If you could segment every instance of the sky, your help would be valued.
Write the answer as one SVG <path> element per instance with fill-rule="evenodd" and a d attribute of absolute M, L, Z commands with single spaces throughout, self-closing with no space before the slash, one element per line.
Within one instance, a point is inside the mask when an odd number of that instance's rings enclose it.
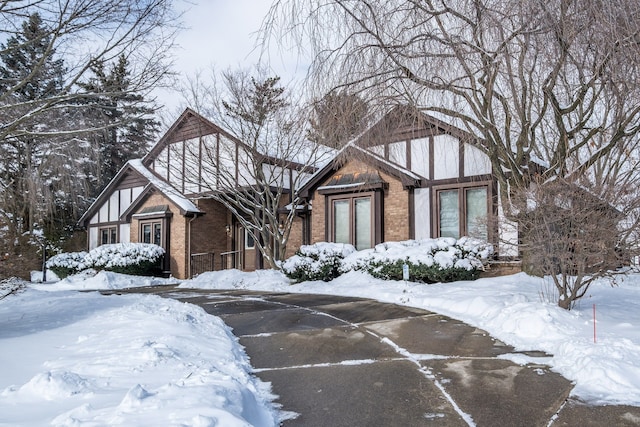
<path fill-rule="evenodd" d="M 177 46 L 174 52 L 175 62 L 174 70 L 182 81 L 200 71 L 207 76 L 212 68 L 219 71 L 241 67 L 249 69 L 261 60 L 262 47 L 256 46 L 257 34 L 263 19 L 271 7 L 271 0 L 180 0 L 177 4 L 178 11 L 183 12 L 182 19 L 185 28 L 179 32 L 176 42 Z M 281 76 L 284 83 L 304 75 L 306 71 L 305 64 L 299 65 L 297 56 L 290 52 L 276 50 L 274 47 L 266 57 L 274 74 Z M 168 108 L 164 109 L 172 113 L 179 106 L 180 95 L 176 92 L 167 90 L 157 91 L 158 100 Z"/>

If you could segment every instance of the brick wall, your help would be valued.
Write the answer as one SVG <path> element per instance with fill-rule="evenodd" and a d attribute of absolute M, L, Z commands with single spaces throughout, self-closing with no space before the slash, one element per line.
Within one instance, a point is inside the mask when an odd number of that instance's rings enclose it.
<path fill-rule="evenodd" d="M 181 279 L 187 278 L 187 261 L 186 240 L 187 218 L 181 215 L 178 208 L 173 205 L 170 200 L 159 193 L 156 193 L 149 196 L 145 202 L 137 209 L 138 212 L 147 207 L 162 205 L 168 205 L 170 211 L 173 215 L 167 219 L 165 233 L 168 231 L 169 245 L 169 249 L 168 254 L 171 273 L 175 277 Z M 130 234 L 130 242 L 139 242 L 140 238 L 140 231 L 139 220 L 133 218 L 131 223 Z"/>
<path fill-rule="evenodd" d="M 232 224 L 231 215 L 225 207 L 220 203 L 211 199 L 200 199 L 196 201 L 199 209 L 206 213 L 193 221 L 191 225 L 191 253 L 214 253 L 214 269 L 218 270 L 222 269 L 220 254 L 231 250 L 231 233 L 227 233 L 226 226 Z"/>
<path fill-rule="evenodd" d="M 388 183 L 388 188 L 384 191 L 383 204 L 384 213 L 383 224 L 383 241 L 396 241 L 409 239 L 409 194 L 408 190 L 403 189 L 402 183 L 398 179 L 383 173 L 379 173 L 383 180 Z M 312 200 L 311 237 L 312 243 L 329 240 L 325 234 L 326 201 L 325 196 L 320 194 L 316 191 L 313 195 Z M 378 172 L 376 169 L 358 160 L 351 160 L 332 175 L 356 173 Z"/>

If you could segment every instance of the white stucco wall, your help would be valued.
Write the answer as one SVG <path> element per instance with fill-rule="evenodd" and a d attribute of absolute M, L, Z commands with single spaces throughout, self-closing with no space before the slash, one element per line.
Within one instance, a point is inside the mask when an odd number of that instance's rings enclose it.
<path fill-rule="evenodd" d="M 430 188 L 416 188 L 414 191 L 414 207 L 415 229 L 415 239 L 423 239 L 431 237 L 431 218 L 430 214 L 431 210 L 430 203 Z"/>
<path fill-rule="evenodd" d="M 434 137 L 434 179 L 444 179 L 455 178 L 459 176 L 459 140 L 450 135 L 438 135 Z"/>

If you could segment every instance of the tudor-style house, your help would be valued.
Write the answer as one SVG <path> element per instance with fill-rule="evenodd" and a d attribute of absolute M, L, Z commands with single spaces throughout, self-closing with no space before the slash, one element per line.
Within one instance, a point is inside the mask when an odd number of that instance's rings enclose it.
<path fill-rule="evenodd" d="M 306 219 L 310 224 L 312 242 L 323 241 L 351 243 L 358 249 L 369 248 L 381 242 L 423 238 L 471 236 L 493 242 L 499 255 L 504 258 L 517 256 L 517 227 L 502 218 L 499 202 L 497 183 L 492 173 L 491 163 L 476 139 L 469 134 L 429 115 L 417 113 L 400 107 L 393 110 L 341 150 L 333 161 L 313 175 L 300 191 L 312 207 Z"/>
<path fill-rule="evenodd" d="M 229 133 L 192 110 L 187 108 L 143 159 L 129 161 L 112 180 L 80 219 L 88 234 L 88 250 L 103 244 L 126 242 L 141 242 L 157 244 L 165 249 L 164 270 L 178 278 L 187 278 L 204 271 L 232 268 L 251 270 L 262 267 L 262 259 L 250 234 L 246 232 L 238 220 L 226 207 L 211 196 L 213 191 L 233 191 L 223 186 L 223 179 L 233 179 L 239 185 L 251 186 L 251 174 L 247 170 L 247 156 L 251 149 Z M 290 167 L 294 162 L 286 162 L 287 166 L 278 166 L 278 160 L 268 156 L 260 156 L 265 171 L 281 167 Z M 293 231 L 290 238 L 291 244 L 298 247 L 301 243 L 301 235 Z M 291 182 L 284 182 L 285 193 L 289 192 L 295 171 L 291 171 Z"/>
<path fill-rule="evenodd" d="M 396 108 L 336 153 L 335 157 L 312 175 L 298 191 L 303 203 L 297 207 L 288 245 L 288 253 L 292 254 L 301 245 L 323 241 L 351 243 L 358 249 L 367 249 L 381 242 L 423 238 L 472 236 L 493 242 L 500 257 L 517 257 L 517 227 L 502 218 L 497 186 L 488 157 L 474 138 L 461 130 L 426 114 L 414 114 L 403 108 Z M 234 136 L 192 110 L 187 108 L 143 159 L 128 161 L 81 218 L 80 223 L 87 229 L 89 249 L 108 243 L 127 242 L 155 243 L 166 250 L 164 270 L 178 278 L 187 278 L 204 271 L 234 268 L 250 271 L 264 266 L 254 241 L 231 211 L 210 196 L 217 189 L 221 169 L 240 185 L 249 185 L 242 157 L 246 146 Z M 280 167 L 277 159 L 261 156 L 268 167 Z M 288 193 L 294 187 L 292 180 L 282 185 Z M 292 207 L 281 205 L 279 210 L 282 214 Z"/>

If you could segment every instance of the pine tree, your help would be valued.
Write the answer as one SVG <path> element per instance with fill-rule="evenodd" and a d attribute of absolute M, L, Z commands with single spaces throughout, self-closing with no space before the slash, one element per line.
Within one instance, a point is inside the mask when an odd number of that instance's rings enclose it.
<path fill-rule="evenodd" d="M 58 158 L 65 155 L 66 138 L 36 136 L 56 128 L 63 115 L 63 109 L 56 109 L 25 122 L 25 132 L 6 137 L 0 143 L 0 151 L 4 164 L 1 171 L 2 193 L 5 220 L 13 225 L 13 229 L 16 234 L 33 231 L 34 227 L 46 228 L 47 219 L 61 218 L 57 204 L 67 205 L 66 197 L 60 197 L 58 185 L 63 178 L 55 171 L 61 163 L 69 165 L 68 159 Z M 14 110 L 24 109 L 25 115 L 47 99 L 63 94 L 65 68 L 62 59 L 57 58 L 49 30 L 45 27 L 39 14 L 34 13 L 23 23 L 21 32 L 8 39 L 6 43 L 0 46 L 0 84 L 1 102 L 5 105 L 15 105 Z"/>
<path fill-rule="evenodd" d="M 22 32 L 10 37 L 0 50 L 0 91 L 22 101 L 32 101 L 58 94 L 62 91 L 64 76 L 63 60 L 55 58 L 55 50 L 52 45 L 52 36 L 43 24 L 41 17 L 38 13 L 34 13 L 22 24 Z"/>
<path fill-rule="evenodd" d="M 95 127 L 102 129 L 92 134 L 91 139 L 97 148 L 99 154 L 98 165 L 98 175 L 94 191 L 99 192 L 106 183 L 110 181 L 124 164 L 131 159 L 143 156 L 146 152 L 148 145 L 156 135 L 159 129 L 159 122 L 153 117 L 154 109 L 150 102 L 146 101 L 143 95 L 130 92 L 130 74 L 126 57 L 122 54 L 108 71 L 105 71 L 106 64 L 102 61 L 97 61 L 92 65 L 91 70 L 94 76 L 86 82 L 79 84 L 82 89 L 94 95 L 85 101 L 88 105 L 85 115 L 88 121 Z"/>

